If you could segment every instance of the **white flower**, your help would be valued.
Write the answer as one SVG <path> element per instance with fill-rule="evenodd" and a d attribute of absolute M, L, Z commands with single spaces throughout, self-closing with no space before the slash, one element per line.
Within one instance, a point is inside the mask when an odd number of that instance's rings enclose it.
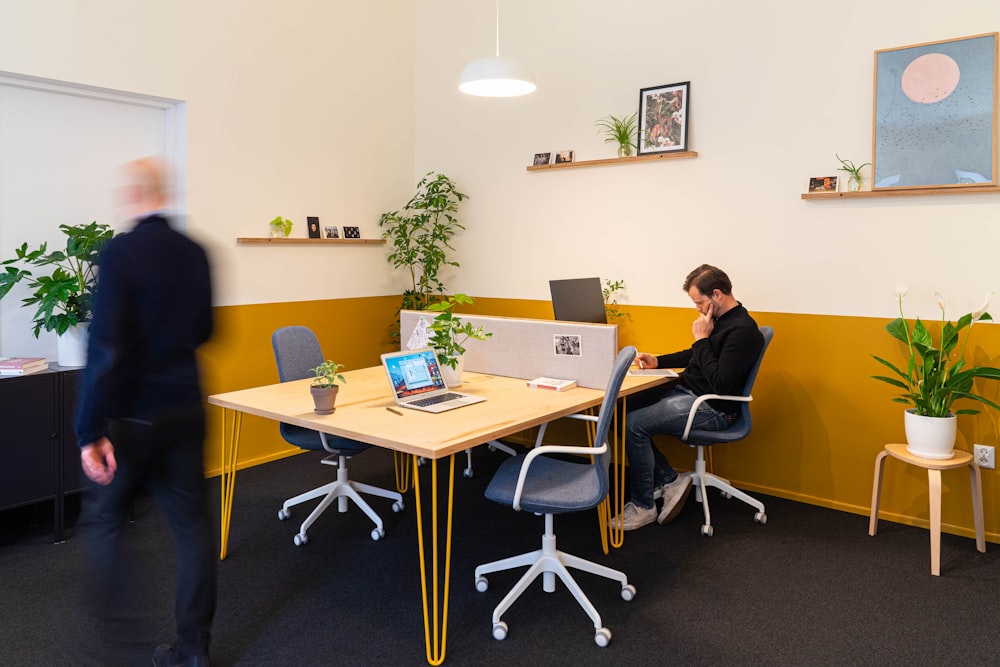
<path fill-rule="evenodd" d="M 943 315 L 945 312 L 945 302 L 943 296 L 935 290 L 934 295 L 937 304 Z"/>
<path fill-rule="evenodd" d="M 993 292 L 989 292 L 986 296 L 984 300 L 980 306 L 972 313 L 972 317 L 973 321 L 978 321 L 986 312 L 990 303 Z"/>
<path fill-rule="evenodd" d="M 908 284 L 904 282 L 898 284 L 895 291 L 895 296 L 900 299 L 906 296 L 908 289 Z"/>

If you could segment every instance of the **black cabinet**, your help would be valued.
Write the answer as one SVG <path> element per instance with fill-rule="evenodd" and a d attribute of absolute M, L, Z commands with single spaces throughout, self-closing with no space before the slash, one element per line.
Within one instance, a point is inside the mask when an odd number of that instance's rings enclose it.
<path fill-rule="evenodd" d="M 49 371 L 24 376 L 0 377 L 0 447 L 5 463 L 0 469 L 0 511 L 49 500 L 54 500 L 54 529 L 56 541 L 62 541 L 64 532 L 64 499 L 66 494 L 81 491 L 83 484 L 73 426 L 77 393 L 83 369 L 60 369 L 53 365 Z"/>

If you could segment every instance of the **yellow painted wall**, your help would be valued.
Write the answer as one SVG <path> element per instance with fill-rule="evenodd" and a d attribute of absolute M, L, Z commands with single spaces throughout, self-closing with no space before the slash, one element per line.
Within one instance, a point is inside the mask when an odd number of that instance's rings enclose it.
<path fill-rule="evenodd" d="M 758 323 L 772 326 L 776 332 L 754 389 L 753 433 L 745 442 L 711 448 L 714 471 L 745 489 L 864 515 L 869 511 L 875 457 L 885 443 L 903 441 L 902 406 L 891 402 L 892 388 L 869 377 L 881 372 L 871 353 L 902 362 L 903 350 L 883 330 L 885 319 L 754 312 Z M 214 393 L 278 381 L 269 342 L 272 329 L 289 324 L 304 324 L 316 330 L 326 353 L 351 369 L 377 364 L 379 354 L 392 348 L 385 331 L 399 301 L 394 296 L 218 308 L 219 335 L 204 350 L 207 391 Z M 688 346 L 694 309 L 625 306 L 628 317 L 621 325 L 620 342 L 651 352 L 667 352 Z M 924 527 L 928 520 L 926 472 L 891 459 L 887 463 L 882 499 L 882 517 Z M 961 470 L 943 472 L 943 524 L 946 531 L 971 537 L 973 529 L 968 475 Z M 252 465 L 296 452 L 282 442 L 273 423 L 246 417 L 239 465 Z M 469 312 L 494 315 L 551 318 L 551 305 L 546 301 L 480 298 Z M 970 450 L 974 442 L 997 445 L 997 417 L 993 412 L 959 418 L 959 448 Z M 996 470 L 982 470 L 987 540 L 1000 543 L 1000 521 L 995 510 L 1000 502 Z M 970 350 L 975 363 L 1000 366 L 1000 358 L 985 356 L 984 349 L 1000 350 L 1000 326 L 977 326 Z M 207 457 L 211 475 L 220 472 L 221 411 L 210 407 L 211 425 Z M 659 444 L 681 470 L 693 467 L 693 450 L 667 437 Z M 979 390 L 996 401 L 1000 386 L 979 386 Z"/>

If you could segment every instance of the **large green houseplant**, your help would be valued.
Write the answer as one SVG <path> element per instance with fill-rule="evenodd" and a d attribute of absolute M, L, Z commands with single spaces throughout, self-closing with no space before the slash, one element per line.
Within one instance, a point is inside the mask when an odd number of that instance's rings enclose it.
<path fill-rule="evenodd" d="M 892 376 L 872 376 L 903 391 L 892 401 L 912 406 L 907 412 L 906 419 L 908 447 L 912 453 L 929 458 L 950 458 L 955 439 L 955 416 L 962 414 L 978 414 L 978 410 L 971 408 L 955 409 L 954 403 L 962 398 L 975 401 L 1000 411 L 1000 405 L 974 392 L 974 380 L 978 378 L 1000 380 L 1000 368 L 967 365 L 965 357 L 966 348 L 973 326 L 976 322 L 993 320 L 987 310 L 989 298 L 977 309 L 960 317 L 956 323 L 949 321 L 945 314 L 945 303 L 941 295 L 935 295 L 941 314 L 940 338 L 936 342 L 932 333 L 918 317 L 910 327 L 904 317 L 902 303 L 907 290 L 902 286 L 896 291 L 901 315 L 886 325 L 885 329 L 892 337 L 906 345 L 907 361 L 904 369 L 881 357 L 873 354 L 874 359 L 892 371 Z M 951 443 L 931 443 L 914 434 L 919 418 L 930 418 L 934 420 L 951 420 L 946 428 L 939 426 L 930 427 L 949 435 Z"/>
<path fill-rule="evenodd" d="M 60 225 L 60 230 L 67 236 L 65 249 L 49 252 L 46 242 L 32 249 L 26 242 L 15 250 L 15 257 L 0 262 L 0 299 L 7 295 L 14 286 L 24 280 L 32 293 L 20 302 L 23 307 L 36 307 L 33 333 L 37 339 L 42 330 L 55 332 L 60 336 L 80 323 L 89 322 L 96 283 L 96 271 L 99 254 L 114 233 L 110 226 L 94 222 L 84 225 Z"/>
<path fill-rule="evenodd" d="M 409 272 L 410 286 L 404 291 L 402 309 L 425 310 L 445 289 L 438 272 L 445 266 L 460 266 L 449 254 L 454 249 L 449 242 L 458 231 L 465 229 L 455 216 L 459 205 L 466 197 L 446 175 L 429 172 L 418 183 L 416 193 L 401 210 L 384 213 L 379 220 L 382 236 L 392 243 L 392 250 L 387 259 L 396 268 L 404 268 Z"/>

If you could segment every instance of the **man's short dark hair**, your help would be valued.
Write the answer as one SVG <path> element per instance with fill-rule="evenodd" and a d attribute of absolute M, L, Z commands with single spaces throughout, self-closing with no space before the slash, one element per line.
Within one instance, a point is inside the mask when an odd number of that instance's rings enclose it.
<path fill-rule="evenodd" d="M 723 294 L 730 295 L 732 292 L 732 284 L 727 274 L 720 269 L 714 266 L 706 264 L 702 264 L 687 275 L 682 288 L 684 292 L 688 292 L 692 286 L 696 287 L 702 295 L 709 295 L 716 289 L 720 290 Z"/>

